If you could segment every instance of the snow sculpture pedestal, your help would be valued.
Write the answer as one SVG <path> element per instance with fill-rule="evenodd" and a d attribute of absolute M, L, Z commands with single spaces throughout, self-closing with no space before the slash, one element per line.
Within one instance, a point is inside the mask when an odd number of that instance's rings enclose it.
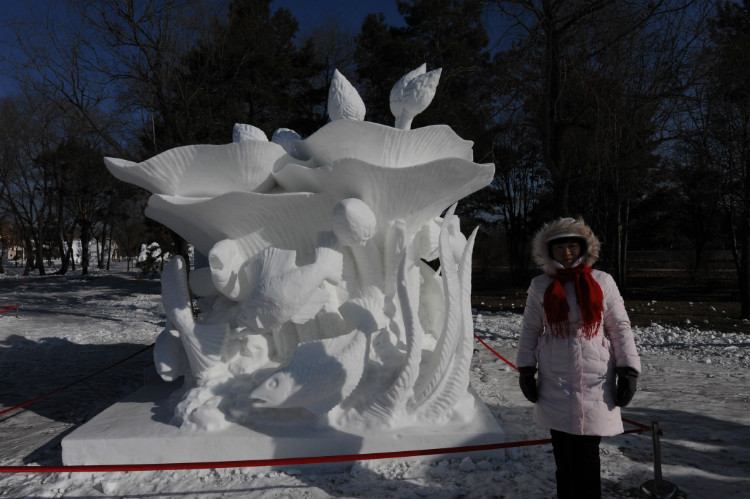
<path fill-rule="evenodd" d="M 348 433 L 328 428 L 313 428 L 309 425 L 279 421 L 275 426 L 259 422 L 255 429 L 235 423 L 215 432 L 186 432 L 169 423 L 172 408 L 168 401 L 171 394 L 180 387 L 175 383 L 157 382 L 139 390 L 104 411 L 63 439 L 63 461 L 66 465 L 133 464 L 234 461 L 345 455 L 435 449 L 485 444 L 504 441 L 504 433 L 486 406 L 476 397 L 477 409 L 469 421 L 449 421 L 440 426 L 403 427 L 396 430 L 385 429 L 356 433 Z M 359 462 L 363 467 L 376 468 L 379 463 L 402 460 L 436 461 L 470 456 L 475 461 L 482 459 L 504 459 L 504 450 L 443 454 L 404 458 L 386 458 Z M 273 469 L 314 469 L 320 471 L 342 471 L 353 465 L 351 461 L 274 466 Z"/>
<path fill-rule="evenodd" d="M 305 139 L 288 129 L 277 129 L 270 142 L 263 131 L 248 125 L 236 124 L 232 144 L 184 146 L 169 150 L 140 163 L 105 157 L 106 164 L 115 177 L 153 191 L 145 214 L 175 231 L 207 257 L 209 266 L 190 270 L 182 257 L 173 257 L 161 275 L 166 326 L 155 342 L 154 357 L 157 372 L 164 381 L 182 380 L 178 391 L 163 400 L 149 389 L 110 409 L 64 440 L 64 462 L 239 460 L 443 448 L 501 441 L 503 433 L 468 385 L 474 343 L 471 304 L 472 253 L 477 229 L 467 237 L 461 232 L 456 209 L 457 201 L 491 183 L 495 165 L 473 163 L 473 145 L 443 124 L 410 129 L 413 118 L 431 103 L 441 70 L 427 72 L 424 65 L 404 75 L 394 86 L 389 99 L 396 127 L 363 121 L 365 106 L 355 88 L 336 71 L 327 102 L 332 121 Z"/>

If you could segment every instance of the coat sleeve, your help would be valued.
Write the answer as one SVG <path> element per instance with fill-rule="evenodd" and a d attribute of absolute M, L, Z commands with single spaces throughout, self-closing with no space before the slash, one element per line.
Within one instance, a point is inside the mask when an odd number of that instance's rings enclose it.
<path fill-rule="evenodd" d="M 533 280 L 527 292 L 527 298 L 519 341 L 519 348 L 517 353 L 516 364 L 518 367 L 537 366 L 537 358 L 536 354 L 539 337 L 544 332 L 544 315 L 542 301 L 542 297 L 536 288 L 538 288 L 537 282 Z"/>
<path fill-rule="evenodd" d="M 605 302 L 604 313 L 604 329 L 611 342 L 617 367 L 631 367 L 640 373 L 641 369 L 641 362 L 635 346 L 634 336 L 629 318 L 626 311 L 623 299 L 616 284 L 611 276 L 605 273 L 603 293 Z"/>

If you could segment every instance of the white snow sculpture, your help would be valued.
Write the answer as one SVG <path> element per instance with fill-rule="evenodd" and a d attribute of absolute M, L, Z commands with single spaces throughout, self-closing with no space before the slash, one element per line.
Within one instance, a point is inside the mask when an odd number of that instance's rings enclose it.
<path fill-rule="evenodd" d="M 335 248 L 336 244 L 332 233 L 319 233 L 319 244 L 316 248 L 316 259 L 313 263 L 299 267 L 295 265 L 296 252 L 277 248 L 269 248 L 253 260 L 246 273 L 247 280 L 253 287 L 251 294 L 243 304 L 237 321 L 252 333 L 264 333 L 289 321 L 299 324 L 303 324 L 313 318 L 317 313 L 331 298 L 329 293 L 321 287 L 324 279 L 335 285 L 340 283 L 343 265 L 342 254 Z"/>
<path fill-rule="evenodd" d="M 328 113 L 331 120 L 350 120 L 363 121 L 367 110 L 359 94 L 351 83 L 337 70 L 335 69 L 328 95 Z"/>
<path fill-rule="evenodd" d="M 422 65 L 403 76 L 393 87 L 390 94 L 390 109 L 396 119 L 395 128 L 409 130 L 414 117 L 428 107 L 434 97 L 441 73 L 441 68 L 426 73 L 426 63 Z"/>
<path fill-rule="evenodd" d="M 338 429 L 399 428 L 471 417 L 475 403 L 468 384 L 473 332 L 470 302 L 472 249 L 476 230 L 468 239 L 461 234 L 454 203 L 491 182 L 494 165 L 473 163 L 472 142 L 461 139 L 447 126 L 439 125 L 410 130 L 412 118 L 430 104 L 441 70 L 428 73 L 423 65 L 400 79 L 391 95 L 391 108 L 397 120 L 396 128 L 363 121 L 364 103 L 349 82 L 336 71 L 329 95 L 329 113 L 332 121 L 303 141 L 293 130 L 277 129 L 270 143 L 263 132 L 249 125 L 234 125 L 234 143 L 221 146 L 199 145 L 174 148 L 139 164 L 106 157 L 106 165 L 115 176 L 153 191 L 146 214 L 173 229 L 208 257 L 209 267 L 188 273 L 184 261 L 176 256 L 161 274 L 167 326 L 157 340 L 154 354 L 158 371 L 165 380 L 186 379 L 175 410 L 175 421 L 184 428 L 215 430 L 227 424 L 309 420 Z M 438 272 L 424 262 L 439 258 Z M 194 318 L 191 291 L 200 312 Z"/>
<path fill-rule="evenodd" d="M 296 145 L 301 138 L 301 136 L 296 132 L 287 128 L 280 128 L 273 132 L 271 141 L 282 146 L 287 153 L 296 158 L 301 158 L 300 153 L 297 149 Z"/>
<path fill-rule="evenodd" d="M 267 137 L 263 131 L 253 125 L 236 123 L 233 128 L 233 142 L 252 141 L 250 140 L 268 141 Z"/>

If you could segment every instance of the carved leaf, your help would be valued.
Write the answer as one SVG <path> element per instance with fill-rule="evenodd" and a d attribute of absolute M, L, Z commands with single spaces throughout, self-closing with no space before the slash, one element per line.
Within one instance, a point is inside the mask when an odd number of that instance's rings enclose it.
<path fill-rule="evenodd" d="M 450 237 L 448 228 L 454 215 L 456 205 L 454 204 L 446 213 L 440 235 L 440 259 L 444 290 L 445 316 L 443 324 L 443 329 L 432 357 L 425 368 L 417 384 L 414 395 L 409 403 L 411 410 L 415 410 L 420 405 L 434 392 L 446 373 L 454 355 L 461 328 L 461 310 L 460 305 L 459 282 L 456 265 L 451 248 Z"/>

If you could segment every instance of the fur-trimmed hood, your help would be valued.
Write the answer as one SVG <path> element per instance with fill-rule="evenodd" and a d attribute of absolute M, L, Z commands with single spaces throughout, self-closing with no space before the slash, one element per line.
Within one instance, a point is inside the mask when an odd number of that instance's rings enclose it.
<path fill-rule="evenodd" d="M 591 266 L 598 260 L 600 249 L 600 243 L 589 227 L 582 219 L 560 218 L 544 225 L 535 235 L 532 242 L 532 255 L 535 263 L 541 267 L 546 274 L 553 275 L 563 266 L 550 257 L 548 245 L 549 241 L 563 237 L 582 237 L 586 242 L 586 251 L 579 260 L 587 266 Z"/>

